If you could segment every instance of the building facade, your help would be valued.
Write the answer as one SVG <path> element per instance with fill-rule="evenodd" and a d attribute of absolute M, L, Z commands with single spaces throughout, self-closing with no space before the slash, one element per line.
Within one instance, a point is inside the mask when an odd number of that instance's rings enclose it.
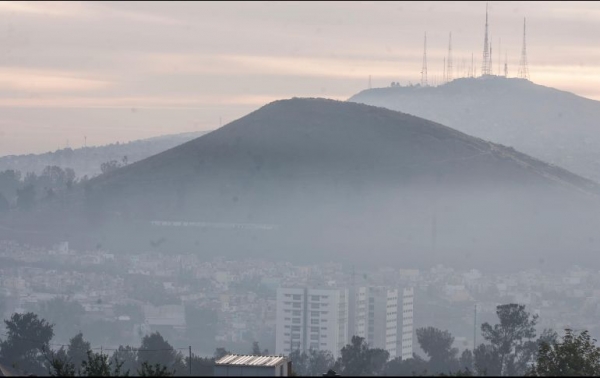
<path fill-rule="evenodd" d="M 413 358 L 413 344 L 414 330 L 413 326 L 414 306 L 414 288 L 402 288 L 402 337 L 400 345 L 402 360 Z"/>
<path fill-rule="evenodd" d="M 293 350 L 307 351 L 311 349 L 318 350 L 329 350 L 336 359 L 342 348 L 349 342 L 348 333 L 348 290 L 343 289 L 285 288 L 277 289 L 276 354 L 289 355 Z"/>
<path fill-rule="evenodd" d="M 401 356 L 403 359 L 412 358 L 413 349 L 412 345 L 413 335 L 413 304 L 414 292 L 412 288 L 401 288 L 378 286 L 362 286 L 350 290 L 351 296 L 350 337 L 354 335 L 364 338 L 371 347 L 384 349 L 389 352 L 391 359 Z"/>

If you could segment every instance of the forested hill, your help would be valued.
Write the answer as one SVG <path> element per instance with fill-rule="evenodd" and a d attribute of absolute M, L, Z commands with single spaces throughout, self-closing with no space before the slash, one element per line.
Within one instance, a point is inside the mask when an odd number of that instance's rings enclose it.
<path fill-rule="evenodd" d="M 30 171 L 40 175 L 46 166 L 57 166 L 63 169 L 70 168 L 74 170 L 78 178 L 95 176 L 101 173 L 101 164 L 113 161 L 122 165 L 138 161 L 181 144 L 205 134 L 207 132 L 192 132 L 167 135 L 124 143 L 115 143 L 107 145 L 73 149 L 67 148 L 40 154 L 35 154 L 0 156 L 0 172 L 11 169 L 19 171 L 24 175 Z"/>

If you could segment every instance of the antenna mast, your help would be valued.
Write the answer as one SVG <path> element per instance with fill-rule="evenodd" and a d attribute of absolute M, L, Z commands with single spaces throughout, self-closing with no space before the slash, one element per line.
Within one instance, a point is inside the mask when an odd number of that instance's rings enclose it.
<path fill-rule="evenodd" d="M 492 42 L 491 34 L 490 36 L 489 53 L 489 61 L 488 65 L 489 75 L 492 75 L 493 73 L 493 68 L 492 51 L 492 45 L 491 40 Z"/>
<path fill-rule="evenodd" d="M 482 70 L 481 72 L 482 76 L 491 74 L 490 73 L 489 60 L 490 51 L 490 47 L 488 41 L 488 6 L 486 2 L 486 16 L 485 31 L 484 44 L 483 53 Z"/>
<path fill-rule="evenodd" d="M 519 77 L 525 79 L 529 80 L 529 75 L 527 58 L 526 45 L 526 20 L 524 17 L 523 32 L 523 41 L 521 57 L 518 74 Z"/>
<path fill-rule="evenodd" d="M 498 53 L 498 75 L 500 75 L 502 71 L 501 66 L 501 38 L 499 38 Z"/>
<path fill-rule="evenodd" d="M 453 80 L 452 73 L 452 65 L 453 67 L 452 58 L 452 38 L 451 33 L 450 31 L 449 38 L 448 56 L 447 65 L 447 82 L 449 82 Z"/>
<path fill-rule="evenodd" d="M 444 57 L 443 68 L 443 72 L 442 83 L 446 83 L 447 81 L 446 63 L 446 57 Z"/>
<path fill-rule="evenodd" d="M 427 41 L 426 34 L 425 32 L 424 39 L 424 49 L 422 66 L 421 77 L 421 86 L 427 86 L 427 58 L 426 51 Z"/>
<path fill-rule="evenodd" d="M 505 57 L 504 70 L 504 76 L 506 77 L 508 76 L 507 59 L 507 53 L 505 53 Z"/>

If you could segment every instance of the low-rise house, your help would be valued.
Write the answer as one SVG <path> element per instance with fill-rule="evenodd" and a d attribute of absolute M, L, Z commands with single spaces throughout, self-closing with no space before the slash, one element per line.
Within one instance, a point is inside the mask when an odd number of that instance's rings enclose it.
<path fill-rule="evenodd" d="M 287 357 L 281 356 L 240 355 L 234 354 L 228 354 L 215 362 L 214 371 L 214 376 L 274 376 L 281 377 L 290 376 L 292 371 L 291 362 Z"/>

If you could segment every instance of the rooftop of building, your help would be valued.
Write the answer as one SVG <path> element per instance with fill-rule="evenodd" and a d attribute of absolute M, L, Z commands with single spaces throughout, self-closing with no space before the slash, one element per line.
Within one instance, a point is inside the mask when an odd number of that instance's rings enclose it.
<path fill-rule="evenodd" d="M 248 355 L 228 354 L 214 363 L 217 365 L 229 365 L 244 366 L 267 367 L 274 367 L 286 362 L 287 362 L 287 358 L 284 356 L 270 356 L 252 355 Z"/>

